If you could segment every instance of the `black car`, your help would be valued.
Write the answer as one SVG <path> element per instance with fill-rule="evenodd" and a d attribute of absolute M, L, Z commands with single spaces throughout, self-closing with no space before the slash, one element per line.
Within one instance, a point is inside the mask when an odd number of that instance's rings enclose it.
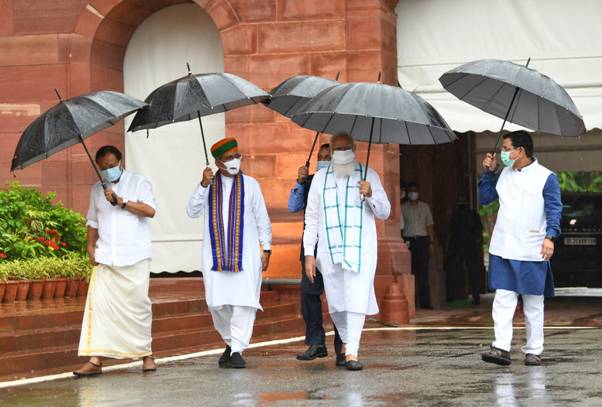
<path fill-rule="evenodd" d="M 564 206 L 561 223 L 562 233 L 555 245 L 555 253 L 552 259 L 552 268 L 556 287 L 602 287 L 602 193 L 562 193 L 562 201 Z"/>

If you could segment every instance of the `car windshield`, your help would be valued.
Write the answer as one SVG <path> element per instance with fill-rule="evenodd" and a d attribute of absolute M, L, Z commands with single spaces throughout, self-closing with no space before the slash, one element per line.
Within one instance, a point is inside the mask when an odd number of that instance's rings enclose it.
<path fill-rule="evenodd" d="M 562 228 L 574 228 L 578 229 L 589 228 L 595 228 L 597 229 L 602 227 L 602 194 L 571 194 L 562 196 L 563 204 L 563 211 L 561 225 Z"/>

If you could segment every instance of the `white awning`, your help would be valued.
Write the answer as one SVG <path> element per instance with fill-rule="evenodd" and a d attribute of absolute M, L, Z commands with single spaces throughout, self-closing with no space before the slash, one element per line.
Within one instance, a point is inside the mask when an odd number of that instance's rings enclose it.
<path fill-rule="evenodd" d="M 523 64 L 531 56 L 530 66 L 549 76 L 566 89 L 573 99 L 583 117 L 587 129 L 602 128 L 602 33 L 602 2 L 594 0 L 577 0 L 568 2 L 563 0 L 420 0 L 400 0 L 396 8 L 398 19 L 397 29 L 398 79 L 404 89 L 417 92 L 434 106 L 454 130 L 461 132 L 470 131 L 498 131 L 503 121 L 457 99 L 442 88 L 438 79 L 447 70 L 470 61 L 487 58 L 505 59 Z M 507 125 L 508 130 L 519 129 L 516 125 Z"/>

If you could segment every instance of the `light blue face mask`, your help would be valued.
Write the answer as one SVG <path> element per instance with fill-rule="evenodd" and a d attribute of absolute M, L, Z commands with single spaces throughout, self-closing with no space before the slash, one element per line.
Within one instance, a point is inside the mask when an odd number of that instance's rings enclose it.
<path fill-rule="evenodd" d="M 119 165 L 114 167 L 106 169 L 101 171 L 102 176 L 105 180 L 109 182 L 113 182 L 117 181 L 120 177 L 122 173 L 122 170 Z"/>
<path fill-rule="evenodd" d="M 322 169 L 326 168 L 330 165 L 330 161 L 325 161 L 325 160 L 323 161 L 317 161 L 317 171 L 318 171 Z"/>
<path fill-rule="evenodd" d="M 516 160 L 512 160 L 510 157 L 510 151 L 501 151 L 500 157 L 502 162 L 504 166 L 509 167 L 513 166 L 513 165 Z"/>

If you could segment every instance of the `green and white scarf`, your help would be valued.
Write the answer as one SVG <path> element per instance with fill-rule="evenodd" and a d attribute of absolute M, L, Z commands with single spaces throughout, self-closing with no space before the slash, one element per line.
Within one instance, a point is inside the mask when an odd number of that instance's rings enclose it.
<path fill-rule="evenodd" d="M 346 185 L 344 197 L 340 197 L 332 167 L 328 167 L 324 181 L 322 197 L 323 201 L 323 211 L 329 255 L 333 264 L 339 264 L 345 269 L 360 273 L 361 267 L 362 239 L 363 225 L 363 203 L 359 191 L 359 183 L 362 173 L 362 167 L 358 162 L 354 174 L 346 178 Z M 345 206 L 341 209 L 341 202 Z"/>

